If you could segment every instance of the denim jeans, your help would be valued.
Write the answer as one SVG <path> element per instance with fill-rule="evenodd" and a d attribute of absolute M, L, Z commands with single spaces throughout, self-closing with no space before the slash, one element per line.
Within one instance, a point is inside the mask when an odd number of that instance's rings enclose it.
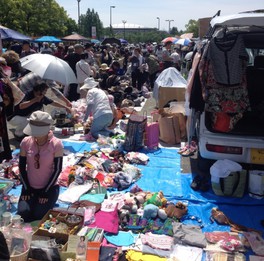
<path fill-rule="evenodd" d="M 45 214 L 51 209 L 54 208 L 55 205 L 59 195 L 59 191 L 60 189 L 58 185 L 54 185 L 56 186 L 51 187 L 49 191 L 47 192 L 45 196 L 38 195 L 38 193 L 33 193 L 33 196 L 31 196 L 30 200 L 26 201 L 22 200 L 21 197 L 22 196 L 27 194 L 22 187 L 22 191 L 20 197 L 18 204 L 18 209 L 17 214 L 21 215 L 25 222 L 29 222 L 42 219 Z M 43 197 L 48 198 L 48 202 L 44 204 L 40 204 L 39 202 L 39 198 L 40 198 Z"/>
<path fill-rule="evenodd" d="M 93 119 L 93 120 L 90 132 L 91 132 L 92 136 L 97 139 L 99 134 L 105 136 L 109 136 L 110 131 L 106 129 L 108 128 L 107 127 L 111 125 L 113 119 L 113 115 L 112 113 L 108 113 Z"/>

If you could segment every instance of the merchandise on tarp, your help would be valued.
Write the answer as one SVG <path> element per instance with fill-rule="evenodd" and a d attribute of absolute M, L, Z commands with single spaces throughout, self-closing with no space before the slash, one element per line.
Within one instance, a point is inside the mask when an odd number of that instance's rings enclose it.
<path fill-rule="evenodd" d="M 264 207 L 264 199 L 257 199 L 250 197 L 247 192 L 242 198 L 230 197 L 219 197 L 211 190 L 202 193 L 198 191 L 193 191 L 190 186 L 193 179 L 193 174 L 181 174 L 181 156 L 177 153 L 177 149 L 173 148 L 159 148 L 156 150 L 150 150 L 145 148 L 139 151 L 146 154 L 149 158 L 148 164 L 139 166 L 143 176 L 135 183 L 144 191 L 149 191 L 153 192 L 162 191 L 166 199 L 171 203 L 175 204 L 180 201 L 188 206 L 188 216 L 194 216 L 196 219 L 187 218 L 183 220 L 183 224 L 197 225 L 197 220 L 202 220 L 198 224 L 203 225 L 202 232 L 221 231 L 230 231 L 230 226 L 218 224 L 216 221 L 212 223 L 211 216 L 212 209 L 216 207 L 220 210 L 224 212 L 229 219 L 236 223 L 257 230 L 264 231 L 260 221 L 264 219 L 264 212 L 259 210 Z M 80 142 L 63 140 L 63 144 L 66 151 L 75 152 L 84 152 L 96 148 L 96 143 Z M 18 186 L 9 192 L 9 195 L 20 196 L 21 186 Z M 58 207 L 68 207 L 69 204 L 58 202 Z M 13 203 L 11 212 L 14 213 L 17 209 Z M 60 193 L 63 193 L 67 188 L 61 187 Z M 121 192 L 129 191 L 134 184 L 130 184 L 132 186 Z"/>
<path fill-rule="evenodd" d="M 184 101 L 185 99 L 185 94 L 186 86 L 187 82 L 181 74 L 177 69 L 173 67 L 170 67 L 164 70 L 163 70 L 161 74 L 159 75 L 154 84 L 153 95 L 153 97 L 156 101 L 157 107 L 162 108 L 170 101 Z"/>

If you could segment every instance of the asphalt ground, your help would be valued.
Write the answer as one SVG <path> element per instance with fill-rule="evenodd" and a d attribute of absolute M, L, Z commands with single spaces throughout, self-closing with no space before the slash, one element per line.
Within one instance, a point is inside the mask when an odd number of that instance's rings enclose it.
<path fill-rule="evenodd" d="M 194 175 L 199 174 L 199 171 L 197 165 L 197 154 L 196 152 L 193 156 L 185 157 L 181 156 L 181 173 L 191 173 Z M 143 107 L 142 108 L 141 112 L 147 112 L 147 115 L 150 115 L 153 110 L 155 109 L 156 105 L 155 101 L 152 97 L 147 99 Z M 12 149 L 19 148 L 20 144 L 20 142 L 15 139 L 14 136 L 14 129 L 8 124 L 7 123 L 8 129 L 9 139 L 10 145 Z M 182 145 L 180 144 L 173 146 L 168 145 L 164 143 L 160 142 L 160 147 L 171 148 L 178 148 Z M 55 100 L 58 98 L 49 90 L 48 89 L 47 96 Z M 45 106 L 44 110 L 50 113 L 50 112 L 56 108 L 50 105 L 49 106 Z"/>

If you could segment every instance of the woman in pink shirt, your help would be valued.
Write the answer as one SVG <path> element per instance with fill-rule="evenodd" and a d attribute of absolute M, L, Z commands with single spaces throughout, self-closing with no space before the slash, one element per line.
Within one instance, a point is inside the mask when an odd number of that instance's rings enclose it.
<path fill-rule="evenodd" d="M 52 118 L 47 112 L 39 111 L 33 112 L 28 120 L 28 125 L 25 127 L 24 132 L 28 136 L 23 139 L 20 145 L 20 153 L 19 162 L 20 176 L 22 183 L 22 189 L 18 205 L 18 214 L 21 215 L 25 222 L 28 222 L 41 219 L 46 213 L 48 210 L 53 208 L 59 196 L 59 186 L 57 183 L 57 179 L 62 169 L 63 147 L 61 140 L 53 136 L 53 134 L 50 128 L 53 122 Z"/>

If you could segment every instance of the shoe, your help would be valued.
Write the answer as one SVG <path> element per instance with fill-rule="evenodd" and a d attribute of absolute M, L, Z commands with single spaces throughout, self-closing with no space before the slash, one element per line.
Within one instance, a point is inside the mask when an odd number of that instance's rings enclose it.
<path fill-rule="evenodd" d="M 196 150 L 195 150 L 191 147 L 190 147 L 181 153 L 180 154 L 184 157 L 186 157 L 193 156 Z"/>
<path fill-rule="evenodd" d="M 180 148 L 178 152 L 176 153 L 180 154 L 184 153 L 188 148 L 189 150 L 189 145 L 187 145 L 185 146 Z"/>
<path fill-rule="evenodd" d="M 195 176 L 190 186 L 193 190 L 197 191 L 199 190 L 201 185 L 202 179 L 201 177 L 197 175 L 198 176 Z"/>

